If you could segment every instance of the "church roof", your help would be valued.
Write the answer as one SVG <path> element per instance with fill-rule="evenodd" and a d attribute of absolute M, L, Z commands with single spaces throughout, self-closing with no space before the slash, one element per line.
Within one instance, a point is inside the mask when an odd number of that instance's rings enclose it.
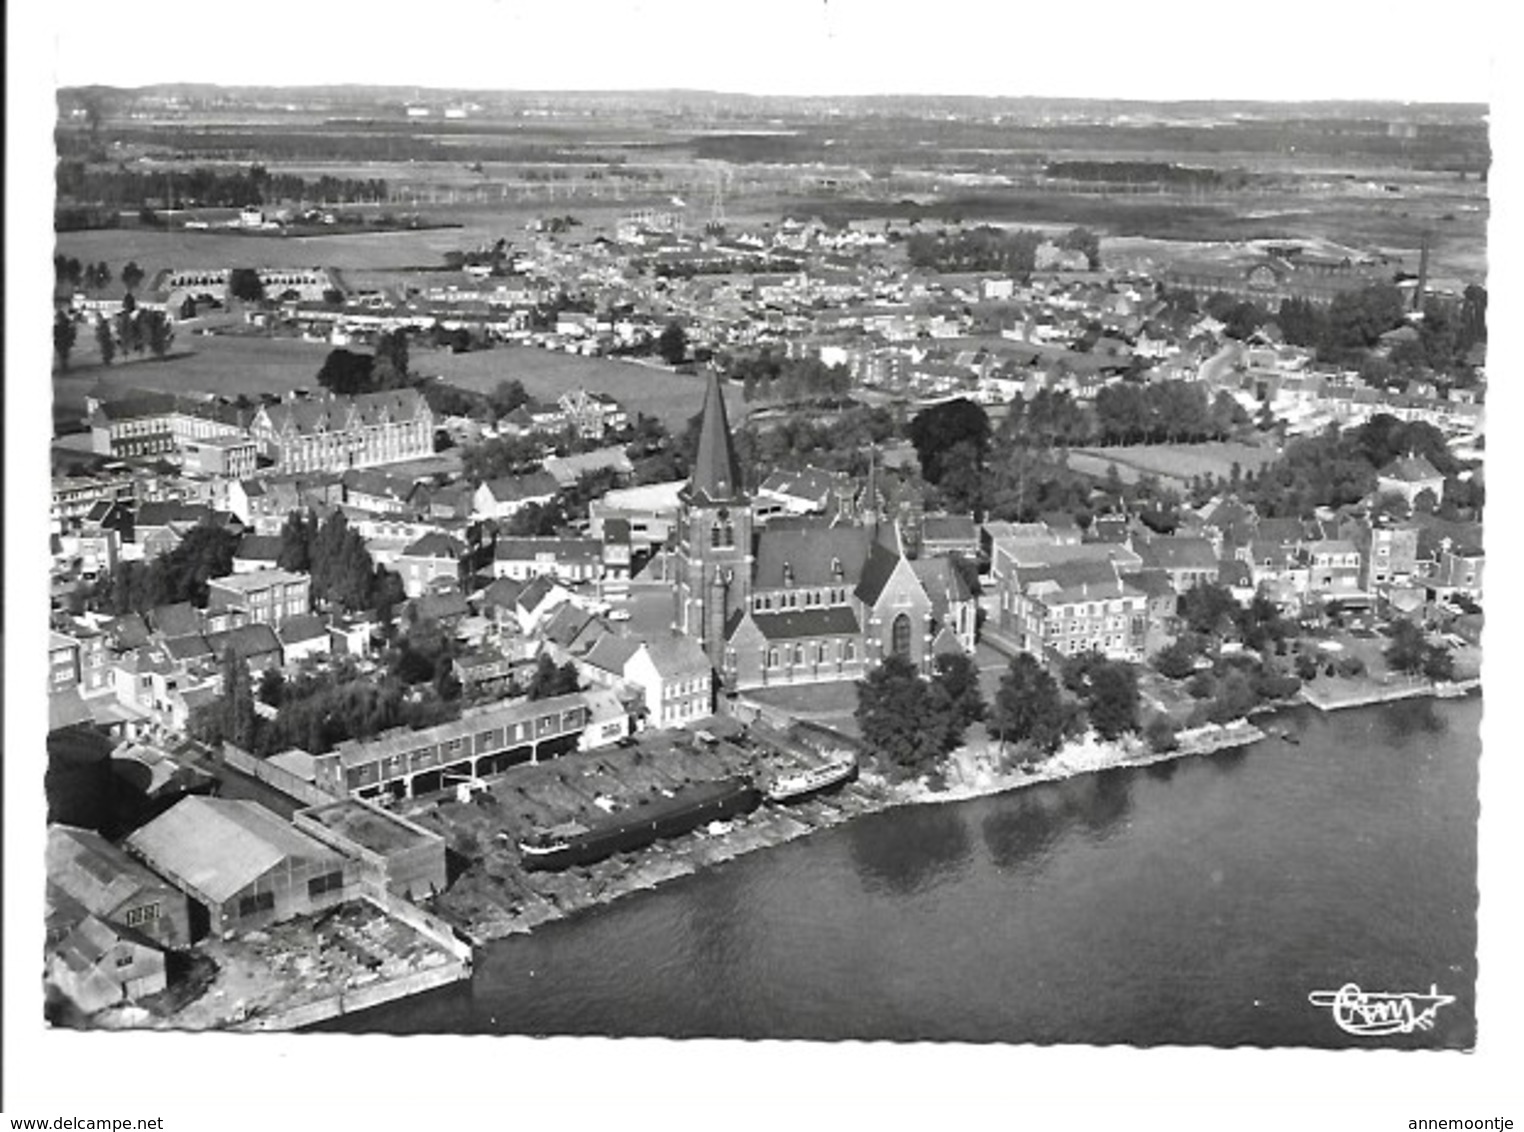
<path fill-rule="evenodd" d="M 840 585 L 855 586 L 861 577 L 871 534 L 866 528 L 853 525 L 827 526 L 815 523 L 796 527 L 771 524 L 758 535 L 754 588 L 761 590 Z"/>
<path fill-rule="evenodd" d="M 862 571 L 862 576 L 855 592 L 856 597 L 867 605 L 876 604 L 901 560 L 899 556 L 876 540 L 872 545 Z"/>
<path fill-rule="evenodd" d="M 699 443 L 689 486 L 690 497 L 696 502 L 743 502 L 746 498 L 723 399 L 717 376 L 711 372 L 706 389 Z"/>
<path fill-rule="evenodd" d="M 835 636 L 857 635 L 861 632 L 856 613 L 848 607 L 827 608 L 780 612 L 753 612 L 750 616 L 764 638 L 770 641 Z"/>

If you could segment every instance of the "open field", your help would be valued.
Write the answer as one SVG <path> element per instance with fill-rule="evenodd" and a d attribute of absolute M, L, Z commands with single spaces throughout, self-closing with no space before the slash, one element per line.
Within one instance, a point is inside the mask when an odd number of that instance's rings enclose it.
<path fill-rule="evenodd" d="M 532 396 L 553 401 L 563 393 L 578 388 L 607 393 L 620 402 L 632 416 L 639 411 L 661 419 L 672 432 L 680 433 L 690 417 L 700 412 L 705 380 L 702 376 L 677 374 L 665 369 L 606 358 L 589 358 L 530 347 L 505 347 L 464 354 L 415 350 L 411 364 L 416 373 L 435 375 L 464 388 L 486 392 L 503 380 L 518 379 Z M 739 423 L 746 412 L 738 388 L 725 387 L 726 399 L 733 425 Z"/>
<path fill-rule="evenodd" d="M 1115 464 L 1124 483 L 1134 483 L 1141 475 L 1148 474 L 1188 481 L 1198 475 L 1211 475 L 1219 479 L 1228 479 L 1235 461 L 1244 472 L 1252 470 L 1257 474 L 1262 467 L 1274 461 L 1278 454 L 1274 449 L 1224 442 L 1210 442 L 1198 444 L 1151 445 L 1078 449 L 1070 452 L 1069 467 L 1086 474 L 1105 476 L 1108 466 Z"/>
<path fill-rule="evenodd" d="M 189 337 L 176 341 L 176 353 L 162 360 L 144 356 L 107 367 L 100 365 L 92 344 L 81 342 L 68 373 L 53 375 L 56 414 L 83 414 L 85 393 L 99 382 L 109 387 L 154 389 L 169 392 L 203 391 L 234 398 L 241 393 L 253 397 L 263 393 L 283 394 L 301 388 L 317 391 L 316 376 L 332 346 L 293 338 L 218 335 Z M 414 344 L 410 366 L 420 376 L 437 376 L 464 388 L 485 392 L 501 381 L 518 379 L 532 396 L 551 401 L 576 388 L 609 393 L 633 415 L 639 411 L 659 418 L 676 434 L 701 407 L 704 378 L 612 359 L 588 358 L 529 347 L 501 347 L 462 355 Z M 746 413 L 737 388 L 725 389 L 733 423 Z"/>
<path fill-rule="evenodd" d="M 54 396 L 59 409 L 83 405 L 84 393 L 99 382 L 109 387 L 153 389 L 168 392 L 205 391 L 233 398 L 242 393 L 252 398 L 263 392 L 282 394 L 298 388 L 317 389 L 315 378 L 330 348 L 325 344 L 292 339 L 257 336 L 197 336 L 175 341 L 175 353 L 161 361 L 147 356 L 104 367 L 91 352 L 72 363 L 68 374 L 54 374 Z"/>
<path fill-rule="evenodd" d="M 150 280 L 159 269 L 206 266 L 297 267 L 323 266 L 344 269 L 380 269 L 441 265 L 444 252 L 479 243 L 481 236 L 458 229 L 444 229 L 323 236 L 240 235 L 234 232 L 200 231 L 130 227 L 123 228 L 59 233 L 55 242 L 58 253 L 87 262 L 105 261 L 116 273 L 130 259 L 144 269 Z"/>

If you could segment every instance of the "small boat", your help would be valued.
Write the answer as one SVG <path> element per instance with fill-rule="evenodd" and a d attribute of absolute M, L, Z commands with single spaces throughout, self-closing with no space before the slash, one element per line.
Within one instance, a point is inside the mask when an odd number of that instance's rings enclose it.
<path fill-rule="evenodd" d="M 1301 741 L 1300 736 L 1292 731 L 1286 730 L 1281 733 L 1281 738 L 1287 743 L 1294 745 L 1299 745 Z"/>
<path fill-rule="evenodd" d="M 765 796 L 769 801 L 781 803 L 804 797 L 855 778 L 858 771 L 856 756 L 849 752 L 835 752 L 832 760 L 820 766 L 776 776 L 766 787 Z"/>

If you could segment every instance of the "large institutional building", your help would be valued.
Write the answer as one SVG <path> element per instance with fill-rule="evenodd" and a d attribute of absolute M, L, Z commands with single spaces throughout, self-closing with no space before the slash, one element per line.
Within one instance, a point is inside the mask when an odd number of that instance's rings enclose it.
<path fill-rule="evenodd" d="M 911 559 L 905 553 L 897 522 L 881 516 L 872 486 L 859 518 L 779 517 L 756 531 L 752 501 L 744 487 L 718 382 L 712 376 L 706 392 L 699 446 L 691 479 L 680 495 L 673 556 L 676 630 L 699 641 L 727 689 L 742 690 L 767 686 L 857 679 L 888 656 L 901 656 L 926 673 L 938 653 L 974 650 L 974 597 L 949 559 Z"/>
<path fill-rule="evenodd" d="M 249 428 L 262 454 L 274 461 L 276 473 L 344 471 L 422 458 L 433 454 L 435 416 L 423 396 L 411 388 L 345 397 L 333 396 L 310 400 L 296 400 L 260 407 Z"/>

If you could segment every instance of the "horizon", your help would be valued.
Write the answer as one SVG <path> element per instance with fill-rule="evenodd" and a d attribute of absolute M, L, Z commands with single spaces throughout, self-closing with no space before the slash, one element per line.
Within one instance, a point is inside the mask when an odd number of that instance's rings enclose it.
<path fill-rule="evenodd" d="M 1289 0 L 1276 11 L 1275 31 L 1267 35 L 1255 17 L 1227 15 L 1201 0 L 1183 0 L 1145 10 L 1113 0 L 1087 10 L 1081 23 L 1067 10 L 1019 10 L 985 0 L 949 0 L 931 13 L 902 1 L 870 4 L 863 0 L 780 0 L 764 9 L 735 7 L 721 12 L 695 0 L 587 0 L 572 23 L 555 10 L 484 0 L 460 0 L 441 21 L 401 9 L 379 19 L 374 7 L 341 2 L 311 28 L 251 17 L 244 10 L 199 12 L 193 23 L 169 26 L 124 20 L 105 0 L 80 0 L 66 15 L 41 12 L 12 17 L 47 35 L 54 89 L 95 85 L 129 89 L 172 84 L 236 86 L 412 86 L 430 90 L 606 93 L 684 90 L 785 98 L 930 97 L 1090 99 L 1177 102 L 1377 102 L 1488 105 L 1497 89 L 1498 48 L 1508 37 L 1489 35 L 1493 4 L 1477 0 L 1450 5 L 1443 21 L 1414 0 L 1393 0 L 1379 9 Z M 445 30 L 441 48 L 410 49 L 418 32 Z M 236 53 L 217 50 L 224 42 L 237 42 Z"/>
<path fill-rule="evenodd" d="M 1122 95 L 967 93 L 908 89 L 839 93 L 761 93 L 736 89 L 679 86 L 579 87 L 451 86 L 401 82 L 308 82 L 258 83 L 165 79 L 127 85 L 99 82 L 74 83 L 55 88 L 60 95 L 100 89 L 130 95 L 179 88 L 256 92 L 296 91 L 313 92 L 414 92 L 418 94 L 461 95 L 600 97 L 625 95 L 728 98 L 762 100 L 812 101 L 900 99 L 994 102 L 1128 103 L 1142 105 L 1197 106 L 1358 105 L 1489 108 L 1489 101 L 1460 99 L 1414 99 L 1390 97 L 1179 97 L 1154 97 Z"/>

